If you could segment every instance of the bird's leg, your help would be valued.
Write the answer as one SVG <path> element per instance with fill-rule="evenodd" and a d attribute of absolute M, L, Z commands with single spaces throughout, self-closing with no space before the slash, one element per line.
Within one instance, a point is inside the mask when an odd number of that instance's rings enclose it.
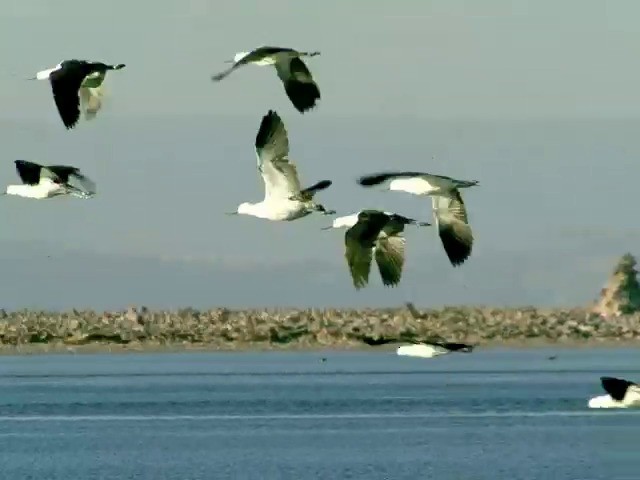
<path fill-rule="evenodd" d="M 325 215 L 332 215 L 338 213 L 334 210 L 327 210 L 323 205 L 314 203 L 312 206 L 312 209 L 319 212 L 323 213 Z"/>

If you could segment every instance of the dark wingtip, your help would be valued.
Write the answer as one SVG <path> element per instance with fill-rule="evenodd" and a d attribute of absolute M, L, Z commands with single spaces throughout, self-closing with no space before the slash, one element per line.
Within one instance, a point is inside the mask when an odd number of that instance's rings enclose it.
<path fill-rule="evenodd" d="M 360 185 L 366 187 L 374 186 L 379 184 L 386 180 L 388 176 L 386 173 L 376 173 L 378 174 L 365 175 L 360 177 L 356 182 Z"/>
<path fill-rule="evenodd" d="M 326 180 L 322 180 L 318 182 L 315 186 L 315 190 L 322 190 L 327 188 L 331 186 L 332 185 L 332 181 L 327 179 Z"/>
<path fill-rule="evenodd" d="M 315 83 L 293 81 L 286 84 L 285 87 L 285 91 L 294 107 L 301 113 L 303 114 L 313 109 L 317 106 L 317 102 L 321 97 L 319 89 Z"/>
<path fill-rule="evenodd" d="M 634 383 L 624 379 L 613 377 L 606 377 L 601 377 L 601 383 L 604 389 L 614 400 L 621 401 L 623 400 L 626 394 L 627 390 L 630 386 L 635 385 Z"/>
<path fill-rule="evenodd" d="M 255 148 L 262 148 L 268 141 L 276 123 L 282 123 L 281 119 L 275 110 L 270 109 L 263 117 L 260 124 L 258 132 L 256 136 L 255 143 Z"/>
<path fill-rule="evenodd" d="M 457 267 L 461 266 L 470 256 L 472 251 L 472 245 L 468 245 L 463 242 L 456 236 L 451 228 L 441 228 L 439 233 L 444 250 L 452 266 Z"/>

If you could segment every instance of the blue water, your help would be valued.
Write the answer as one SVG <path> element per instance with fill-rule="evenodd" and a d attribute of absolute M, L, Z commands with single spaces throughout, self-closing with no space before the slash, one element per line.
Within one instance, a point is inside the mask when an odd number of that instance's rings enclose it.
<path fill-rule="evenodd" d="M 609 374 L 640 381 L 640 349 L 512 350 L 479 350 L 471 354 L 454 354 L 427 360 L 395 356 L 393 351 L 372 350 L 364 352 L 71 355 L 0 357 L 0 479 L 82 479 L 193 480 L 208 479 L 361 479 L 516 480 L 640 480 L 640 410 L 590 410 L 585 407 L 589 397 L 602 394 L 598 376 Z"/>

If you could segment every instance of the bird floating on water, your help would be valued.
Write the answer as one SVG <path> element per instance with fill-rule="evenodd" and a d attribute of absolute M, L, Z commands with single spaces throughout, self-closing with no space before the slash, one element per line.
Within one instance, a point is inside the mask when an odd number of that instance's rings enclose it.
<path fill-rule="evenodd" d="M 42 199 L 65 195 L 75 196 L 81 198 L 90 198 L 96 194 L 94 182 L 80 172 L 78 168 L 70 166 L 60 165 L 45 166 L 25 160 L 15 160 L 15 166 L 23 184 L 19 185 L 7 185 L 4 195 L 13 195 L 35 199 Z M 79 186 L 73 185 L 72 181 L 77 182 Z"/>
<path fill-rule="evenodd" d="M 383 172 L 370 175 L 362 176 L 357 182 L 362 186 L 369 187 L 387 183 L 388 189 L 394 191 L 402 191 L 417 195 L 426 195 L 432 197 L 432 208 L 439 235 L 446 254 L 451 264 L 455 267 L 460 265 L 466 261 L 472 252 L 474 237 L 468 221 L 465 205 L 460 194 L 459 189 L 478 185 L 479 181 L 458 180 L 450 177 L 419 172 Z"/>
<path fill-rule="evenodd" d="M 369 280 L 371 264 L 374 257 L 384 286 L 393 287 L 400 283 L 404 263 L 406 239 L 403 235 L 404 225 L 429 226 L 428 222 L 421 222 L 393 213 L 369 209 L 360 211 L 353 214 L 334 219 L 331 225 L 322 229 L 343 228 L 348 228 L 345 234 L 345 255 L 354 286 L 358 290 L 366 286 Z"/>
<path fill-rule="evenodd" d="M 282 82 L 288 97 L 294 106 L 300 113 L 304 113 L 316 106 L 316 101 L 320 99 L 320 91 L 309 70 L 300 57 L 312 57 L 320 54 L 320 52 L 302 52 L 289 48 L 262 46 L 250 52 L 240 52 L 235 55 L 233 61 L 227 61 L 234 64 L 231 67 L 211 77 L 213 81 L 218 82 L 240 67 L 250 64 L 262 66 L 273 65 L 279 78 Z"/>
<path fill-rule="evenodd" d="M 640 408 L 640 385 L 630 381 L 613 377 L 607 377 L 605 376 L 600 378 L 603 389 L 608 393 L 606 395 L 598 396 L 591 398 L 588 403 L 588 408 Z"/>
<path fill-rule="evenodd" d="M 37 72 L 36 76 L 28 80 L 42 80 L 49 79 L 55 103 L 63 123 L 68 130 L 75 127 L 80 117 L 81 98 L 86 117 L 92 118 L 100 107 L 101 103 L 101 93 L 99 89 L 108 70 L 119 70 L 125 67 L 125 64 L 110 65 L 99 62 L 92 62 L 74 59 L 62 61 L 54 67 Z"/>
<path fill-rule="evenodd" d="M 335 210 L 328 210 L 321 204 L 314 202 L 313 198 L 316 192 L 326 189 L 333 183 L 329 180 L 322 180 L 309 187 L 302 189 L 295 164 L 289 161 L 289 143 L 286 129 L 279 115 L 274 110 L 269 110 L 262 120 L 255 141 L 258 168 L 264 182 L 265 194 L 263 201 L 256 203 L 245 202 L 239 205 L 236 212 L 229 212 L 229 214 L 244 214 L 274 221 L 292 221 L 306 216 L 315 211 L 328 215 L 336 214 Z"/>

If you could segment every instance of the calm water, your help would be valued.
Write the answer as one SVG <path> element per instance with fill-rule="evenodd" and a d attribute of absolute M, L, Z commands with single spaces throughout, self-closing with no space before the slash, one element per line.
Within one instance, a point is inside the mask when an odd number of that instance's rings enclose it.
<path fill-rule="evenodd" d="M 551 350 L 491 350 L 447 356 L 428 360 L 397 357 L 394 352 L 374 350 L 361 353 L 237 353 L 141 355 L 85 355 L 0 357 L 0 479 L 136 479 L 140 480 L 259 479 L 451 479 L 638 480 L 640 468 L 640 410 L 591 411 L 585 407 L 588 397 L 601 393 L 598 376 L 607 374 L 640 380 L 640 349 Z M 557 353 L 556 361 L 546 358 Z"/>

